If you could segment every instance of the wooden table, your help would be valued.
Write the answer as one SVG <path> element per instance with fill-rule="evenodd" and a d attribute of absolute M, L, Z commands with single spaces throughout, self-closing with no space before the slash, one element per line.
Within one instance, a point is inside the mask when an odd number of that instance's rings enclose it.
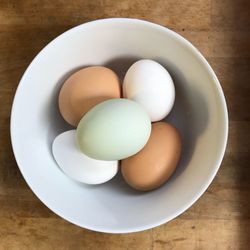
<path fill-rule="evenodd" d="M 188 250 L 192 249 L 250 249 L 250 115 L 249 107 L 250 93 L 250 2 L 246 0 L 183 0 L 145 0 L 122 1 L 110 0 L 62 1 L 0 0 L 0 246 L 0 250 L 33 249 L 73 249 L 115 250 L 124 249 L 149 250 L 172 249 Z M 115 235 L 94 232 L 77 227 L 63 220 L 53 213 L 38 200 L 26 184 L 18 169 L 12 152 L 9 133 L 9 124 L 11 105 L 15 91 L 21 76 L 33 57 L 50 41 L 64 31 L 76 25 L 92 20 L 107 17 L 132 17 L 144 19 L 169 27 L 188 39 L 197 46 L 211 64 L 217 74 L 225 93 L 228 105 L 230 119 L 229 140 L 227 150 L 221 167 L 214 181 L 204 195 L 187 211 L 176 219 L 159 227 L 139 233 Z"/>

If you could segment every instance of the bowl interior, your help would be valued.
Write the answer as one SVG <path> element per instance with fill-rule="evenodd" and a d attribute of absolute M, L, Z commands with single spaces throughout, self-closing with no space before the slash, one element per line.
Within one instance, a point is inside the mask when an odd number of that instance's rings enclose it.
<path fill-rule="evenodd" d="M 227 134 L 227 115 L 224 97 L 218 81 L 209 65 L 196 49 L 180 36 L 173 32 L 160 26 L 143 21 L 128 19 L 105 19 L 81 25 L 61 35 L 44 48 L 33 61 L 25 73 L 18 88 L 13 105 L 11 121 L 11 133 L 13 147 L 16 159 L 23 175 L 29 185 L 34 192 L 49 208 L 62 217 L 71 222 L 83 227 L 98 231 L 119 233 L 124 232 L 132 232 L 154 227 L 175 217 L 193 204 L 207 188 L 217 171 L 224 153 Z M 58 111 L 57 102 L 58 92 L 63 82 L 68 75 L 80 68 L 91 65 L 104 65 L 116 71 L 122 79 L 126 71 L 133 62 L 142 58 L 149 58 L 157 61 L 167 68 L 173 78 L 176 89 L 176 99 L 174 107 L 166 120 L 175 125 L 181 132 L 183 143 L 182 157 L 177 169 L 171 179 L 159 189 L 146 193 L 134 191 L 126 185 L 120 175 L 116 176 L 113 180 L 105 184 L 94 186 L 90 186 L 74 182 L 62 173 L 54 161 L 51 150 L 52 142 L 57 135 L 64 131 L 71 129 L 61 117 Z"/>

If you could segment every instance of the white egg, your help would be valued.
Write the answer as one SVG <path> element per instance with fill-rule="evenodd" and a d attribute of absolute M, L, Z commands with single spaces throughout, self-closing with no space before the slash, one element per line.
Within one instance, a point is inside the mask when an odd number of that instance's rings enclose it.
<path fill-rule="evenodd" d="M 90 158 L 81 152 L 78 148 L 76 141 L 76 130 L 71 130 L 63 133 L 57 136 L 54 141 L 52 147 L 52 151 L 55 159 L 57 163 L 64 173 L 73 179 L 80 182 L 87 184 L 100 184 L 108 181 L 114 177 L 118 171 L 118 161 L 107 161 L 97 160 Z"/>
<path fill-rule="evenodd" d="M 141 104 L 145 109 L 148 113 L 152 122 L 161 120 L 168 115 L 172 108 L 174 103 L 175 97 L 175 90 L 173 81 L 169 73 L 163 66 L 156 62 L 152 60 L 147 59 L 143 59 L 136 62 L 129 68 L 125 76 L 123 84 L 123 95 L 127 98 L 135 101 Z"/>

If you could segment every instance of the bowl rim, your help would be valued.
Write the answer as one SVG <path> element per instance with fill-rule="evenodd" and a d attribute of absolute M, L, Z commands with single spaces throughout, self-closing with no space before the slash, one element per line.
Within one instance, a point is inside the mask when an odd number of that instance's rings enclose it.
<path fill-rule="evenodd" d="M 213 180 L 218 171 L 224 156 L 228 139 L 228 126 L 229 126 L 227 105 L 226 102 L 222 87 L 215 73 L 209 63 L 197 48 L 190 42 L 179 34 L 172 30 L 159 24 L 144 20 L 135 18 L 125 18 L 107 18 L 94 20 L 76 26 L 67 30 L 55 38 L 42 48 L 33 59 L 23 74 L 20 80 L 16 90 L 12 105 L 10 119 L 10 135 L 13 152 L 20 171 L 27 184 L 32 191 L 43 204 L 60 217 L 69 222 L 83 228 L 98 232 L 118 234 L 119 233 L 130 233 L 142 231 L 156 227 L 172 220 L 184 212 L 194 204 L 202 195 L 207 189 Z M 46 48 L 54 43 L 58 40 L 74 31 L 90 25 L 101 23 L 111 23 L 109 22 L 120 23 L 133 23 L 142 24 L 162 32 L 166 32 L 175 39 L 179 40 L 195 54 L 197 58 L 204 66 L 209 73 L 213 80 L 221 101 L 223 113 L 223 118 L 224 122 L 223 127 L 223 142 L 214 167 L 207 179 L 201 188 L 192 199 L 170 216 L 167 216 L 155 222 L 141 226 L 133 227 L 125 229 L 117 229 L 107 228 L 105 229 L 99 226 L 92 227 L 83 225 L 72 218 L 67 218 L 51 205 L 36 192 L 32 187 L 27 176 L 24 173 L 24 168 L 21 163 L 18 152 L 16 151 L 14 134 L 15 124 L 13 123 L 15 111 L 17 108 L 17 94 L 22 87 L 26 76 L 29 72 L 31 66 L 41 54 L 43 54 Z"/>

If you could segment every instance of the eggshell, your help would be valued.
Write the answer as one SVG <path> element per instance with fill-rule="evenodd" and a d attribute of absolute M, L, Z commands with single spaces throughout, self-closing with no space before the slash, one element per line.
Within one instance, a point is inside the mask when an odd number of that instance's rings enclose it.
<path fill-rule="evenodd" d="M 110 99 L 112 100 L 105 101 L 92 108 L 81 120 L 77 128 L 77 138 L 78 144 L 82 152 L 92 158 L 103 160 L 119 160 L 130 156 L 136 153 L 143 148 L 149 138 L 151 130 L 151 122 L 145 110 L 136 102 L 126 99 Z"/>
<path fill-rule="evenodd" d="M 125 76 L 123 84 L 123 95 L 127 98 L 135 101 L 141 104 L 145 108 L 148 113 L 152 122 L 161 120 L 168 115 L 172 108 L 174 103 L 175 97 L 175 90 L 172 78 L 166 69 L 158 63 L 152 60 L 144 59 L 136 62 L 130 67 Z"/>
<path fill-rule="evenodd" d="M 53 143 L 52 147 L 52 151 L 55 159 L 58 165 L 65 174 L 71 178 L 77 181 L 87 184 L 100 184 L 108 181 L 114 177 L 118 171 L 118 161 L 103 161 L 92 159 L 82 153 L 77 146 L 76 141 L 76 130 L 71 130 L 63 133 L 56 137 Z"/>
<path fill-rule="evenodd" d="M 146 145 L 141 151 L 134 155 L 126 159 L 122 160 L 121 165 L 121 171 L 123 176 L 125 180 L 129 185 L 135 189 L 145 191 L 151 190 L 157 188 L 167 181 L 174 171 L 180 158 L 181 152 L 181 140 L 180 135 L 176 128 L 171 125 L 167 123 L 161 122 L 157 122 L 152 125 L 152 130 L 151 135 Z"/>
<path fill-rule="evenodd" d="M 61 114 L 66 121 L 70 124 L 76 127 L 84 114 L 94 106 L 99 103 L 105 100 L 113 98 L 119 98 L 121 94 L 120 86 L 118 78 L 116 74 L 111 70 L 105 67 L 99 66 L 92 66 L 80 70 L 71 75 L 65 82 L 62 87 L 59 94 L 59 109 Z"/>

